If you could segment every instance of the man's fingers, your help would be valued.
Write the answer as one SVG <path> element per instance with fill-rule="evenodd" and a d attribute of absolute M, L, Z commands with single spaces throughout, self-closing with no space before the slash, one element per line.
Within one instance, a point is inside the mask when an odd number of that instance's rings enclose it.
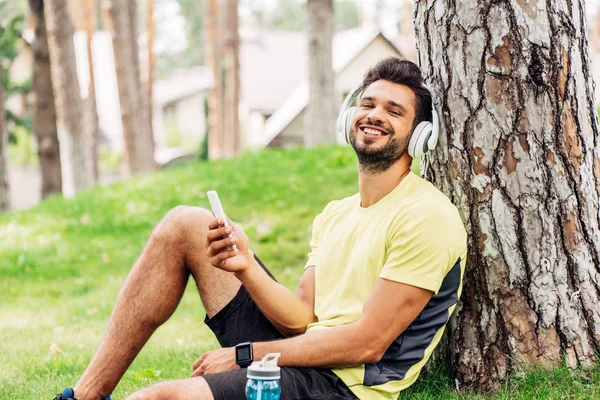
<path fill-rule="evenodd" d="M 209 229 L 215 229 L 223 225 L 224 225 L 224 223 L 223 219 L 213 219 L 209 224 Z"/>
<path fill-rule="evenodd" d="M 203 374 L 202 370 L 200 369 L 202 368 L 197 368 L 192 372 L 191 377 L 195 377 L 202 376 Z"/>
<path fill-rule="evenodd" d="M 237 239 L 234 235 L 234 237 L 227 237 L 223 239 L 217 241 L 213 241 L 208 248 L 207 253 L 209 257 L 213 257 L 223 252 L 224 249 L 227 249 L 237 243 Z"/>
<path fill-rule="evenodd" d="M 223 263 L 228 259 L 233 257 L 237 255 L 239 253 L 235 250 L 231 249 L 229 250 L 225 250 L 211 257 L 211 264 L 215 266 L 223 266 Z"/>
<path fill-rule="evenodd" d="M 201 363 L 202 358 L 198 358 L 193 364 L 192 369 L 193 371 L 196 370 Z"/>
<path fill-rule="evenodd" d="M 230 234 L 233 233 L 233 229 L 230 227 L 226 227 L 222 227 L 209 230 L 208 234 L 207 235 L 207 241 L 210 242 L 217 240 Z"/>

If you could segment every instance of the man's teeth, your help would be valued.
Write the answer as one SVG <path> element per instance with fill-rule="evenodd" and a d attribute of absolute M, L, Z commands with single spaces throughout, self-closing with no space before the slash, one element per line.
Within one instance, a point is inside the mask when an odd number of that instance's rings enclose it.
<path fill-rule="evenodd" d="M 368 134 L 375 135 L 381 135 L 381 133 L 380 131 L 368 128 L 364 128 L 363 131 Z"/>

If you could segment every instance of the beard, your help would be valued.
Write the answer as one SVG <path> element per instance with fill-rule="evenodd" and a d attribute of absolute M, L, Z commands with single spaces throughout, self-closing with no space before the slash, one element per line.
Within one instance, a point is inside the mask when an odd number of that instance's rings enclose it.
<path fill-rule="evenodd" d="M 398 138 L 392 134 L 388 135 L 388 142 L 382 147 L 375 148 L 375 146 L 371 146 L 368 139 L 362 145 L 358 144 L 356 138 L 359 133 L 359 122 L 353 128 L 350 137 L 350 142 L 357 155 L 360 171 L 369 174 L 378 174 L 386 171 L 396 162 L 400 159 L 407 150 L 410 138 L 410 136 L 403 138 Z M 383 127 L 381 123 L 377 124 L 370 122 L 368 123 L 372 125 L 379 126 L 389 132 L 390 130 Z"/>

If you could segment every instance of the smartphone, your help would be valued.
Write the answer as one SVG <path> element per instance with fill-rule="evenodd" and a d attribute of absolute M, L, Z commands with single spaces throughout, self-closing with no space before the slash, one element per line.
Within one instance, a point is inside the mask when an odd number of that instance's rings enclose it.
<path fill-rule="evenodd" d="M 213 212 L 216 218 L 224 221 L 224 226 L 228 227 L 229 226 L 227 218 L 224 212 L 223 208 L 216 191 L 208 191 L 207 194 Z M 231 246 L 233 250 L 238 250 L 235 244 Z M 234 236 L 231 233 L 229 236 L 230 237 Z"/>

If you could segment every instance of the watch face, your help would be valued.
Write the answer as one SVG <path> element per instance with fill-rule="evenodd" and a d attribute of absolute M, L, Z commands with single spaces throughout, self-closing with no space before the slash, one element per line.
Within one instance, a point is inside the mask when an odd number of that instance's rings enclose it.
<path fill-rule="evenodd" d="M 246 361 L 250 360 L 250 346 L 242 346 L 244 347 L 240 347 L 236 348 L 236 359 L 240 361 Z"/>

